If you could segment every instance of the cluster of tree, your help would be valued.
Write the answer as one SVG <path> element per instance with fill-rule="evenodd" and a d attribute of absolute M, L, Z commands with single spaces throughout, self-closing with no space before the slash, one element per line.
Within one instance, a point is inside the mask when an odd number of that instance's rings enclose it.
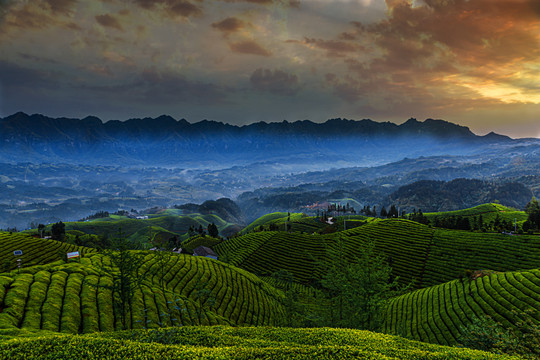
<path fill-rule="evenodd" d="M 379 214 L 377 211 L 376 206 L 370 207 L 370 205 L 364 206 L 360 211 L 360 213 L 365 214 L 363 215 L 369 216 L 385 218 L 396 218 L 400 217 L 400 216 L 399 212 L 396 206 L 392 204 L 389 210 L 386 209 L 383 205 Z M 402 211 L 401 214 L 402 217 L 405 216 L 405 211 Z"/>
<path fill-rule="evenodd" d="M 363 209 L 360 210 L 360 213 L 365 215 L 368 216 L 372 216 L 377 217 L 378 215 L 376 208 L 376 206 L 373 206 L 372 210 L 369 204 L 368 206 L 364 206 Z"/>
<path fill-rule="evenodd" d="M 491 229 L 498 232 L 508 231 L 512 231 L 515 229 L 515 225 L 513 221 L 503 219 L 497 214 L 495 219 L 494 221 L 489 223 L 489 229 Z M 481 230 L 485 231 L 486 227 L 486 223 L 484 225 L 480 219 L 478 227 L 479 226 Z"/>
<path fill-rule="evenodd" d="M 433 218 L 433 226 L 445 228 L 449 229 L 466 230 L 472 230 L 473 228 L 470 221 L 468 217 L 458 216 L 437 216 Z M 474 217 L 474 229 L 478 229 L 478 221 L 476 217 Z M 482 223 L 482 217 L 480 214 L 480 228 Z"/>
<path fill-rule="evenodd" d="M 328 216 L 328 212 L 325 210 L 319 211 L 321 210 L 317 209 L 317 216 L 321 222 L 327 222 L 329 217 Z"/>
<path fill-rule="evenodd" d="M 512 311 L 513 318 L 518 319 L 513 327 L 508 327 L 496 321 L 489 316 L 478 317 L 474 317 L 472 323 L 465 327 L 461 327 L 460 336 L 458 340 L 461 345 L 471 348 L 501 354 L 518 355 L 528 359 L 536 359 L 540 357 L 540 326 L 535 319 L 536 315 L 534 310 L 530 309 L 523 312 Z"/>
<path fill-rule="evenodd" d="M 61 221 L 58 222 L 52 225 L 51 229 L 51 233 L 52 239 L 60 241 L 64 241 L 65 239 L 65 224 Z"/>
<path fill-rule="evenodd" d="M 385 218 L 397 218 L 399 217 L 399 213 L 395 205 L 391 205 L 390 210 L 389 208 L 388 212 L 384 206 L 382 206 L 380 214 L 380 217 Z"/>
<path fill-rule="evenodd" d="M 191 237 L 195 235 L 197 233 L 200 235 L 206 235 L 208 232 L 208 235 L 216 238 L 219 237 L 219 230 L 215 224 L 213 223 L 208 224 L 206 231 L 200 224 L 198 228 L 194 228 L 192 225 L 188 230 L 189 236 Z"/>
<path fill-rule="evenodd" d="M 327 206 L 326 212 L 337 216 L 347 214 L 357 214 L 353 206 L 352 208 L 348 202 L 346 205 L 336 204 L 331 204 Z"/>
<path fill-rule="evenodd" d="M 418 222 L 422 224 L 429 225 L 429 219 L 423 214 L 421 209 L 417 212 L 415 208 L 414 208 L 412 213 L 408 214 L 407 218 L 410 220 Z"/>
<path fill-rule="evenodd" d="M 523 227 L 523 231 L 536 230 L 540 229 L 540 207 L 537 200 L 534 196 L 531 200 L 526 206 L 525 211 L 528 215 L 528 219 L 524 222 Z"/>
<path fill-rule="evenodd" d="M 381 309 L 386 300 L 406 291 L 410 286 L 403 287 L 398 284 L 398 279 L 391 275 L 392 270 L 383 254 L 375 252 L 373 242 L 368 242 L 363 246 L 359 257 L 352 257 L 346 250 L 343 239 L 339 239 L 334 247 L 328 246 L 324 261 L 314 260 L 318 265 L 323 276 L 315 285 L 319 288 L 310 295 L 300 294 L 290 286 L 286 286 L 285 308 L 287 313 L 285 326 L 312 327 L 316 326 L 365 329 L 370 330 L 375 330 L 379 328 L 381 320 Z M 293 275 L 282 270 L 273 274 L 273 277 L 292 285 Z"/>
<path fill-rule="evenodd" d="M 66 242 L 68 242 L 78 246 L 82 246 L 95 248 L 99 250 L 106 249 L 110 249 L 114 246 L 111 240 L 107 234 L 101 235 L 88 234 L 71 236 L 68 233 L 66 237 Z"/>
<path fill-rule="evenodd" d="M 290 231 L 292 227 L 291 223 L 289 222 L 285 223 L 280 229 L 280 226 L 277 224 L 272 222 L 266 227 L 262 225 L 259 226 L 254 229 L 255 232 L 268 231 L 279 231 L 285 229 L 285 231 Z"/>
<path fill-rule="evenodd" d="M 96 219 L 101 218 L 105 218 L 110 216 L 110 213 L 107 211 L 99 211 L 94 214 L 93 214 L 81 219 L 78 220 L 80 221 L 84 221 Z"/>

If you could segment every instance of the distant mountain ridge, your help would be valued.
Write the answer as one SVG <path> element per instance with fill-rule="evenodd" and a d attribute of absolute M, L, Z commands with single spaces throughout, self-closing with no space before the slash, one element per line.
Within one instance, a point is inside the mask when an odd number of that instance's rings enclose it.
<path fill-rule="evenodd" d="M 38 114 L 30 115 L 20 112 L 0 119 L 0 162 L 62 162 L 95 164 L 166 165 L 197 162 L 215 164 L 285 159 L 289 162 L 292 157 L 301 162 L 323 159 L 356 159 L 358 155 L 380 162 L 392 161 L 407 156 L 442 154 L 463 154 L 491 144 L 512 144 L 519 141 L 495 133 L 477 137 L 469 128 L 441 120 L 428 119 L 422 122 L 412 118 L 402 124 L 364 120 L 331 119 L 323 123 L 317 123 L 307 120 L 292 122 L 255 123 L 243 126 L 238 126 L 205 120 L 195 123 L 188 123 L 185 119 L 177 120 L 165 114 L 156 118 L 130 119 L 125 121 L 111 120 L 104 123 L 97 117 L 89 116 L 82 119 L 52 118 Z M 384 145 L 385 151 L 380 151 Z"/>

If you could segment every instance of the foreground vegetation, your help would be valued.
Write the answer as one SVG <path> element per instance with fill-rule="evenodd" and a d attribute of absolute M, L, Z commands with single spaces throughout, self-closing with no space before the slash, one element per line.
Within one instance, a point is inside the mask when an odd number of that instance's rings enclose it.
<path fill-rule="evenodd" d="M 520 358 L 504 355 L 496 355 L 474 350 L 421 343 L 398 337 L 357 330 L 320 328 L 316 329 L 300 329 L 257 327 L 244 327 L 236 328 L 219 326 L 207 327 L 188 327 L 151 330 L 124 331 L 112 333 L 101 333 L 89 335 L 49 335 L 21 337 L 0 342 L 0 359 L 59 359 L 194 359 L 336 359 L 355 358 L 378 359 L 515 359 Z"/>

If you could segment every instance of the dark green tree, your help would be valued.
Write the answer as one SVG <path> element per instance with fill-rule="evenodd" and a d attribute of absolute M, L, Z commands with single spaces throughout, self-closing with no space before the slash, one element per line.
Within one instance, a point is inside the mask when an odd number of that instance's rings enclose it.
<path fill-rule="evenodd" d="M 103 270 L 111 276 L 113 281 L 111 286 L 103 286 L 112 290 L 115 298 L 113 304 L 115 313 L 119 315 L 123 329 L 127 329 L 132 327 L 131 318 L 132 301 L 136 290 L 140 285 L 142 281 L 138 274 L 138 270 L 141 266 L 143 262 L 142 254 L 136 251 L 138 246 L 132 243 L 119 231 L 118 236 L 111 239 L 112 250 L 108 249 L 104 249 L 103 254 L 110 259 L 111 265 L 103 267 Z"/>
<path fill-rule="evenodd" d="M 395 205 L 391 205 L 390 210 L 388 212 L 388 217 L 391 218 L 398 218 L 399 216 L 398 210 L 397 209 Z"/>
<path fill-rule="evenodd" d="M 212 237 L 217 238 L 219 235 L 219 231 L 217 227 L 214 223 L 210 223 L 207 228 L 208 234 Z"/>
<path fill-rule="evenodd" d="M 525 211 L 528 215 L 529 228 L 532 229 L 539 229 L 540 227 L 540 207 L 538 202 L 534 195 L 530 202 L 526 205 Z"/>
<path fill-rule="evenodd" d="M 43 238 L 43 232 L 45 228 L 45 225 L 43 224 L 39 224 L 38 226 L 38 230 L 40 234 L 40 237 Z"/>
<path fill-rule="evenodd" d="M 392 271 L 383 254 L 375 252 L 374 245 L 370 240 L 359 249 L 359 256 L 352 256 L 347 254 L 344 241 L 340 238 L 334 247 L 329 247 L 324 262 L 318 262 L 322 267 L 323 276 L 321 283 L 323 291 L 326 295 L 326 303 L 321 312 L 318 325 L 338 327 L 356 328 L 374 330 L 380 326 L 380 312 L 386 300 L 401 293 L 409 288 L 400 286 L 397 278 L 392 277 Z"/>
<path fill-rule="evenodd" d="M 65 224 L 61 221 L 54 224 L 53 223 L 51 230 L 52 238 L 59 241 L 63 241 L 65 238 Z"/>
<path fill-rule="evenodd" d="M 286 270 L 282 269 L 281 269 L 271 274 L 272 278 L 277 279 L 275 280 L 282 281 L 285 285 L 285 290 L 288 291 L 294 280 L 293 275 L 292 273 Z"/>

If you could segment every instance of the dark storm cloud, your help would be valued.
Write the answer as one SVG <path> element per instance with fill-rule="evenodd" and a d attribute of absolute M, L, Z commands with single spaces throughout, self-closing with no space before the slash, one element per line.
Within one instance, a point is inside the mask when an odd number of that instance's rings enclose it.
<path fill-rule="evenodd" d="M 77 3 L 77 0 L 45 0 L 43 1 L 42 2 L 42 7 L 48 8 L 51 11 L 55 13 L 69 14 L 73 11 L 74 7 Z"/>
<path fill-rule="evenodd" d="M 229 44 L 230 49 L 234 52 L 239 53 L 255 55 L 267 57 L 273 55 L 270 51 L 266 49 L 253 40 L 243 40 L 245 41 L 234 42 Z"/>
<path fill-rule="evenodd" d="M 112 85 L 85 85 L 81 86 L 82 90 L 96 98 L 104 97 L 108 99 L 115 99 L 121 102 L 129 103 L 133 102 L 142 103 L 150 107 L 157 105 L 192 104 L 215 105 L 225 102 L 232 90 L 212 83 L 191 80 L 182 75 L 171 73 L 161 72 L 155 69 L 146 69 L 137 75 L 133 81 Z"/>
<path fill-rule="evenodd" d="M 18 55 L 22 58 L 33 62 L 42 63 L 57 64 L 58 62 L 56 60 L 39 56 L 36 56 L 24 53 L 19 53 Z"/>
<path fill-rule="evenodd" d="M 95 18 L 98 23 L 103 26 L 113 28 L 118 30 L 123 31 L 123 29 L 120 23 L 117 18 L 112 15 L 108 14 L 104 14 L 102 15 L 96 15 Z"/>
<path fill-rule="evenodd" d="M 29 2 L 24 2 L 0 0 L 0 32 L 4 33 L 13 27 L 21 29 L 43 28 L 52 27 L 64 24 L 64 19 L 73 13 L 78 1 L 74 0 L 40 0 Z"/>
<path fill-rule="evenodd" d="M 15 88 L 39 88 L 48 83 L 52 75 L 44 71 L 25 68 L 9 62 L 0 60 L 0 83 L 4 89 L 6 88 L 10 89 Z"/>
<path fill-rule="evenodd" d="M 142 7 L 148 10 L 152 10 L 160 6 L 164 8 L 164 14 L 170 16 L 180 16 L 188 18 L 189 17 L 201 16 L 203 12 L 201 8 L 189 1 L 185 0 L 132 0 L 137 4 Z"/>
<path fill-rule="evenodd" d="M 327 40 L 311 38 L 306 37 L 303 42 L 307 45 L 315 47 L 327 51 L 327 56 L 334 57 L 340 57 L 344 56 L 348 53 L 352 53 L 362 51 L 364 48 L 357 43 L 349 41 L 333 40 Z"/>
<path fill-rule="evenodd" d="M 217 22 L 211 24 L 212 28 L 213 28 L 222 32 L 225 37 L 227 37 L 232 33 L 236 32 L 242 29 L 246 26 L 245 22 L 235 17 L 229 17 L 221 21 Z"/>
<path fill-rule="evenodd" d="M 242 3 L 240 2 L 251 3 L 261 5 L 266 5 L 277 4 L 295 8 L 295 7 L 299 7 L 301 1 L 297 0 L 220 0 L 222 1 L 232 3 Z"/>
<path fill-rule="evenodd" d="M 16 64 L 5 61 L 0 61 L 0 109 L 5 115 L 19 111 L 25 111 L 31 106 L 42 106 L 52 102 L 55 96 L 56 90 L 60 88 L 61 84 L 57 81 L 58 73 L 39 69 L 34 69 L 26 68 Z"/>
<path fill-rule="evenodd" d="M 255 90 L 264 91 L 280 95 L 293 95 L 298 92 L 299 88 L 298 77 L 294 74 L 289 74 L 283 71 L 277 69 L 273 71 L 269 69 L 265 69 L 259 68 L 253 72 L 250 78 L 250 82 Z"/>
<path fill-rule="evenodd" d="M 439 113 L 440 109 L 482 107 L 505 101 L 535 101 L 533 97 L 524 96 L 534 91 L 537 75 L 530 73 L 540 59 L 540 18 L 535 10 L 534 2 L 521 0 L 494 1 L 490 0 L 426 0 L 413 6 L 412 2 L 403 0 L 387 0 L 388 17 L 373 24 L 354 23 L 355 32 L 343 32 L 335 39 L 316 39 L 306 37 L 303 43 L 313 48 L 326 49 L 328 53 L 341 56 L 349 71 L 345 74 L 334 73 L 326 75 L 326 83 L 333 88 L 334 94 L 352 104 L 385 104 L 378 107 L 386 112 L 390 109 L 399 112 L 415 107 Z M 528 63 L 531 68 L 523 67 Z"/>
<path fill-rule="evenodd" d="M 425 6 L 413 7 L 408 1 L 388 1 L 390 8 L 390 18 L 363 29 L 365 34 L 376 35 L 376 41 L 379 46 L 389 52 L 386 58 L 403 58 L 411 62 L 422 57 L 429 57 L 435 46 L 444 45 L 456 58 L 448 58 L 447 62 L 457 60 L 465 64 L 478 65 L 493 62 L 505 64 L 516 59 L 531 60 L 536 59 L 540 53 L 538 34 L 530 30 L 539 25 L 539 14 L 534 12 L 531 1 L 517 0 L 498 1 L 488 0 L 455 0 L 451 1 L 433 0 L 424 0 Z"/>

